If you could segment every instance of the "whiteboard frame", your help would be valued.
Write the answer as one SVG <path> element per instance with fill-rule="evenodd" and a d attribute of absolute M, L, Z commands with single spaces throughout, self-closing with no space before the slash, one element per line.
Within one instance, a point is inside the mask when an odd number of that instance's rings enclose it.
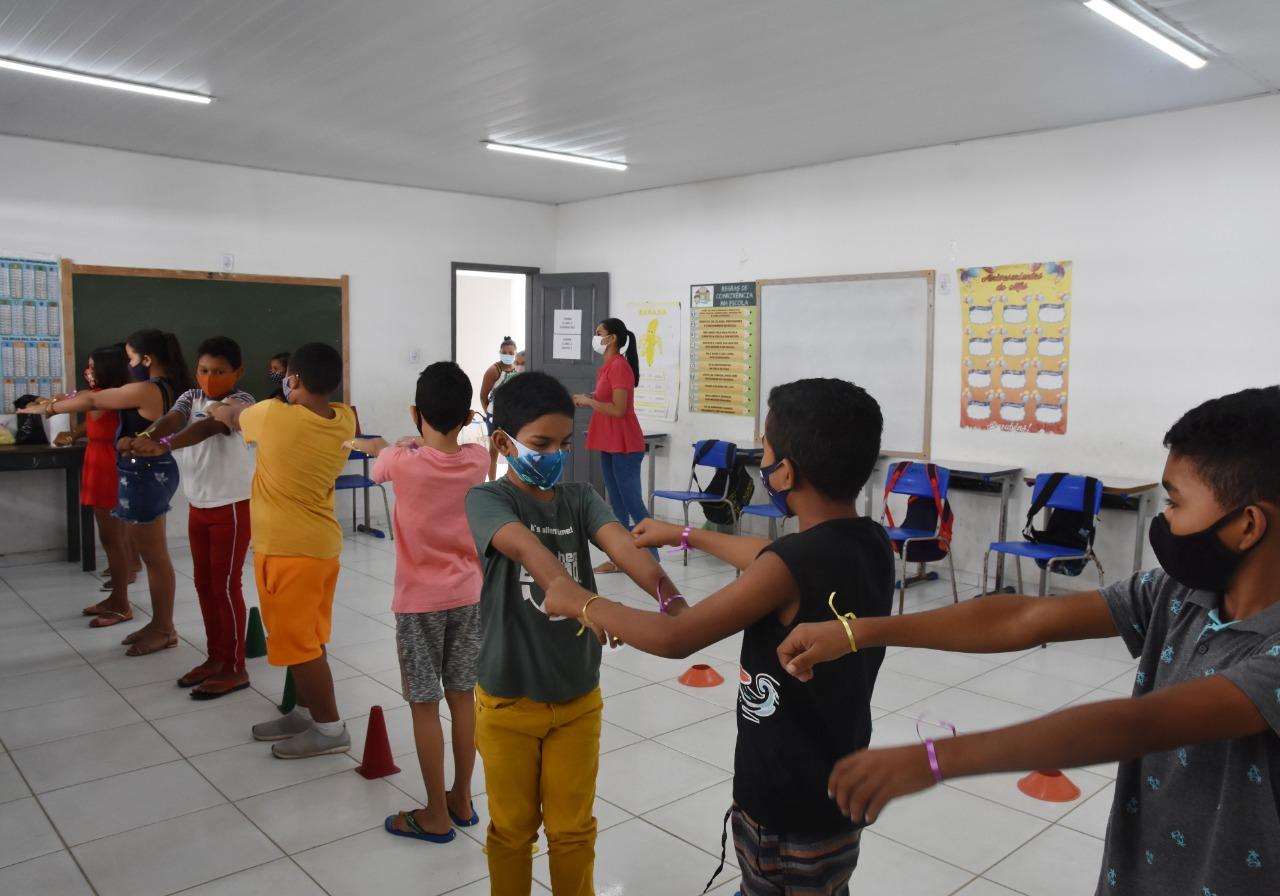
<path fill-rule="evenodd" d="M 881 445 L 881 454 L 910 459 L 926 460 L 930 457 L 931 446 L 934 340 L 935 287 L 936 270 L 926 270 L 757 280 L 757 302 L 761 329 L 758 341 L 757 369 L 758 373 L 758 392 L 762 391 L 764 377 L 758 354 L 763 352 L 765 336 L 763 329 L 764 288 L 768 286 L 836 282 L 849 282 L 903 279 L 921 279 L 925 281 L 927 293 L 926 326 L 926 353 L 924 391 L 923 445 L 917 450 L 908 451 Z M 767 414 L 767 395 L 757 394 L 756 441 L 762 444 L 764 433 L 764 420 Z"/>

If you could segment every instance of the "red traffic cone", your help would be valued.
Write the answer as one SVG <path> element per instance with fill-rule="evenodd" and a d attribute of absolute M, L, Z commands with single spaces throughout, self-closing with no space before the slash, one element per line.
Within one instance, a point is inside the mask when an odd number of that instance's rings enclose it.
<path fill-rule="evenodd" d="M 678 678 L 679 683 L 691 687 L 705 688 L 718 686 L 724 682 L 724 678 L 711 666 L 704 664 L 694 664 Z"/>
<path fill-rule="evenodd" d="M 1058 769 L 1035 771 L 1019 780 L 1017 785 L 1020 791 L 1033 798 L 1044 801 L 1057 802 L 1071 802 L 1081 795 L 1080 789 Z"/>
<path fill-rule="evenodd" d="M 387 732 L 382 707 L 374 705 L 370 714 L 362 763 L 355 771 L 367 779 L 376 779 L 401 772 L 394 763 Z"/>

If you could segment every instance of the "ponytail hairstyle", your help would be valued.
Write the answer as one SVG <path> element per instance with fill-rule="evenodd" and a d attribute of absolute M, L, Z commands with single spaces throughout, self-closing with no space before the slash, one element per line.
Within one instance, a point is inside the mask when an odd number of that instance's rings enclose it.
<path fill-rule="evenodd" d="M 156 329 L 144 329 L 133 333 L 125 343 L 140 355 L 148 355 L 163 365 L 166 375 L 173 383 L 175 391 L 178 395 L 192 388 L 192 380 L 177 337 L 172 333 L 166 333 Z"/>
<path fill-rule="evenodd" d="M 635 336 L 619 318 L 607 318 L 600 323 L 608 334 L 615 337 L 619 353 L 623 355 L 632 369 L 635 379 L 638 385 L 640 372 L 638 353 Z"/>
<path fill-rule="evenodd" d="M 116 344 L 97 348 L 90 352 L 89 359 L 93 366 L 95 380 L 98 388 L 117 388 L 129 383 L 128 361 L 123 344 Z"/>

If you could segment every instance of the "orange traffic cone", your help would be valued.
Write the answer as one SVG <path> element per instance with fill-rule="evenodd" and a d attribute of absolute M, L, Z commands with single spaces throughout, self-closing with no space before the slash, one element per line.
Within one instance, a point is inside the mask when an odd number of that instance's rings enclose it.
<path fill-rule="evenodd" d="M 1030 797 L 1044 801 L 1057 802 L 1071 802 L 1081 795 L 1080 789 L 1058 769 L 1034 771 L 1017 782 L 1019 790 Z"/>
<path fill-rule="evenodd" d="M 361 765 L 355 770 L 366 779 L 375 779 L 398 773 L 400 770 L 394 763 L 387 732 L 382 707 L 375 705 L 371 710 L 367 731 L 365 747 Z"/>
<path fill-rule="evenodd" d="M 694 664 L 678 678 L 678 682 L 686 686 L 702 688 L 709 687 L 716 687 L 724 682 L 723 677 L 711 666 L 704 664 Z"/>

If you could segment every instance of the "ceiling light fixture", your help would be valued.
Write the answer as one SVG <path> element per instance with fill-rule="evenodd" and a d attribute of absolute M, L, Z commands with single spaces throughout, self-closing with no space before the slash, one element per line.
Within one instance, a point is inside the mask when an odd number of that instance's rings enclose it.
<path fill-rule="evenodd" d="M 1152 46 L 1160 50 L 1193 70 L 1197 70 L 1207 65 L 1207 60 L 1193 52 L 1107 0 L 1087 0 L 1084 4 L 1087 8 L 1098 14 Z M 1187 35 L 1178 34 L 1189 42 L 1193 42 Z"/>
<path fill-rule="evenodd" d="M 629 167 L 624 163 L 560 152 L 551 151 L 516 145 L 500 143 L 492 141 L 482 141 L 483 146 L 491 150 L 567 162 L 603 168 L 616 171 L 626 171 Z"/>
<path fill-rule="evenodd" d="M 187 102 L 207 105 L 213 101 L 213 97 L 189 92 L 157 87 L 110 78 L 102 77 L 29 63 L 7 58 L 0 57 L 0 68 L 24 73 L 44 76 L 61 80 Z"/>

